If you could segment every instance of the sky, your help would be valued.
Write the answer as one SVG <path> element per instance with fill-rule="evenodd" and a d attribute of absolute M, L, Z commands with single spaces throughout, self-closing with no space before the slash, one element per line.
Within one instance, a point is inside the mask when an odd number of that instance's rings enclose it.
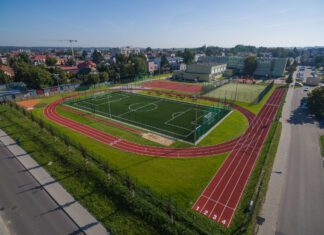
<path fill-rule="evenodd" d="M 280 46 L 286 47 L 319 46 L 324 46 L 324 0 L 318 0 L 164 0 L 11 0 L 0 0 L 0 46 L 69 46 L 67 42 L 54 40 L 69 39 L 75 39 L 79 41 L 74 46 L 87 47 L 120 47 L 125 46 L 163 48 L 199 47 L 203 45 L 212 46 L 231 47 L 238 44 L 275 47 Z"/>

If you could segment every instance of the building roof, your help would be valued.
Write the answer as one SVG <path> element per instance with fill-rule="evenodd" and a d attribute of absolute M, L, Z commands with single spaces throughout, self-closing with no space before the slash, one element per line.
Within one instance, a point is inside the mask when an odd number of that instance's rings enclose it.
<path fill-rule="evenodd" d="M 78 64 L 78 68 L 96 68 L 96 64 L 94 62 L 90 61 L 85 61 L 85 62 Z"/>
<path fill-rule="evenodd" d="M 3 65 L 0 65 L 0 70 L 2 71 L 9 76 L 13 77 L 14 75 L 14 71 L 11 67 Z"/>
<path fill-rule="evenodd" d="M 40 61 L 38 60 L 46 60 L 46 55 L 37 55 L 32 58 L 34 61 L 36 60 Z"/>
<path fill-rule="evenodd" d="M 78 70 L 78 67 L 76 66 L 60 66 L 59 68 L 63 70 L 64 71 L 73 71 Z"/>

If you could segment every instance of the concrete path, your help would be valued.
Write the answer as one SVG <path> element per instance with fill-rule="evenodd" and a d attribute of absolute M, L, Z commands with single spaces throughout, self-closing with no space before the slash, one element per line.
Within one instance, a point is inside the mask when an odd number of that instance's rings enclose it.
<path fill-rule="evenodd" d="M 5 223 L 1 217 L 0 215 L 0 235 L 9 235 L 9 231 Z"/>
<path fill-rule="evenodd" d="M 15 142 L 12 138 L 11 138 L 4 132 L 0 129 L 0 140 L 3 144 L 9 150 L 31 175 L 42 187 L 48 194 L 75 224 L 78 226 L 79 230 L 87 234 L 108 234 L 105 228 L 83 207 L 53 178 L 28 154 L 19 146 Z"/>
<path fill-rule="evenodd" d="M 319 137 L 324 133 L 323 124 L 316 122 L 313 118 L 308 115 L 307 110 L 301 107 L 301 99 L 306 96 L 302 89 L 296 89 L 290 88 L 288 92 L 282 115 L 282 121 L 283 127 L 280 141 L 267 194 L 266 199 L 258 220 L 259 224 L 258 231 L 260 235 L 276 234 L 280 235 L 301 234 L 324 234 L 324 167 L 320 152 Z"/>

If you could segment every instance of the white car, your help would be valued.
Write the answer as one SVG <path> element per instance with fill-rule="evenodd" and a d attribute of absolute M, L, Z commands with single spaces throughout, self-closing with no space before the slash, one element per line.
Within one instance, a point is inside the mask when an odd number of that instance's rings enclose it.
<path fill-rule="evenodd" d="M 309 87 L 305 87 L 304 90 L 306 92 L 308 92 L 310 90 Z"/>

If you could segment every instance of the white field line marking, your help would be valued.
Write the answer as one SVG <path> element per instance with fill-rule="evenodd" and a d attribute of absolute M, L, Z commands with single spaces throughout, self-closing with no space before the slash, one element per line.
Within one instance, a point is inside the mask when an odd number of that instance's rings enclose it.
<path fill-rule="evenodd" d="M 184 127 L 173 124 L 168 123 L 183 115 L 188 112 L 192 110 L 192 108 L 190 108 L 182 112 L 177 112 L 177 115 L 173 115 L 174 113 L 172 114 L 172 118 L 163 123 L 166 125 L 173 126 L 173 127 L 177 127 L 177 128 L 189 131 L 193 131 L 192 130 Z"/>
<path fill-rule="evenodd" d="M 235 210 L 235 208 L 233 208 L 224 204 L 213 199 L 209 199 L 211 201 L 212 201 L 217 204 L 217 203 L 223 206 L 232 210 Z M 207 201 L 208 199 L 209 198 L 203 195 L 201 195 L 202 197 L 207 198 Z"/>
<path fill-rule="evenodd" d="M 244 191 L 243 189 L 242 192 L 241 191 L 239 199 L 236 203 L 235 208 L 235 211 L 237 207 L 243 194 L 243 190 Z M 284 89 L 277 98 L 276 96 L 276 100 L 278 103 L 278 101 L 280 102 L 281 97 L 284 92 Z M 234 215 L 234 213 L 232 213 L 230 218 L 229 223 L 230 224 Z M 247 180 L 244 185 L 244 188 L 245 188 L 247 183 L 248 183 L 250 175 L 249 173 L 249 176 Z M 253 164 L 252 169 L 254 169 L 254 166 L 256 162 L 256 158 Z M 266 136 L 267 136 L 271 128 L 270 127 L 267 131 Z M 261 147 L 258 152 L 258 156 L 260 154 L 262 147 Z M 274 115 L 271 122 L 274 120 L 275 116 L 276 115 Z M 278 110 L 274 110 L 275 114 Z"/>
<path fill-rule="evenodd" d="M 160 99 L 154 102 L 151 102 L 143 106 L 138 107 L 140 108 L 134 109 L 130 109 L 130 111 L 128 111 L 119 115 L 118 116 L 118 117 L 122 117 L 122 116 L 132 112 L 135 112 L 143 108 L 150 106 L 150 105 L 158 103 L 162 101 L 162 99 Z"/>
<path fill-rule="evenodd" d="M 139 125 L 135 125 L 131 123 L 133 121 L 129 120 L 129 122 L 119 120 L 115 118 L 110 118 L 114 121 L 122 124 L 128 126 L 135 128 L 139 128 L 145 131 L 156 133 L 156 134 L 161 135 L 165 137 L 173 139 L 177 139 L 178 140 L 189 144 L 193 144 L 193 143 L 186 141 L 180 138 L 177 138 L 173 136 L 167 135 L 169 134 L 164 134 L 155 130 L 150 129 L 143 127 Z M 84 109 L 75 107 L 76 106 L 65 105 L 67 106 L 73 109 L 74 109 L 89 113 L 90 114 L 104 118 L 111 119 L 105 115 L 107 114 L 105 112 L 103 115 L 96 113 L 91 112 L 93 111 L 88 111 Z M 176 135 L 180 135 L 181 134 L 173 133 Z M 72 118 L 71 120 L 73 121 Z M 125 120 L 127 120 L 126 118 Z M 141 124 L 140 122 L 139 124 Z M 155 128 L 154 126 L 153 128 Z"/>
<path fill-rule="evenodd" d="M 222 175 L 220 180 L 219 180 L 217 184 L 214 188 L 211 194 L 210 193 L 209 199 L 213 195 L 215 191 L 218 187 L 220 183 L 223 179 L 225 175 L 226 174 L 236 158 L 234 157 L 233 156 L 228 166 L 225 171 Z M 256 124 L 245 138 L 243 144 L 248 138 L 248 136 L 251 136 L 252 130 L 254 130 L 258 125 Z M 217 171 L 214 176 L 213 178 L 205 188 L 203 192 L 205 191 L 214 179 L 216 176 L 218 171 Z M 253 119 L 252 123 L 257 123 L 255 122 L 259 121 L 259 116 L 255 116 L 254 121 Z M 207 200 L 202 208 L 200 212 L 201 213 L 205 207 L 208 201 L 209 200 Z M 236 144 L 233 149 L 232 151 L 234 151 L 237 144 Z M 238 152 L 238 150 L 235 155 L 236 156 Z M 233 175 L 235 171 L 233 171 L 232 175 Z M 253 137 L 255 134 L 256 133 L 253 133 Z M 241 157 L 240 162 L 242 159 Z M 213 206 L 215 207 L 217 205 Z M 214 207 L 213 209 L 214 211 Z"/>
<path fill-rule="evenodd" d="M 114 100 L 114 96 L 110 95 L 107 96 L 99 98 L 95 98 L 95 101 L 100 100 L 105 100 L 105 102 L 96 103 L 96 105 L 101 106 L 99 105 L 114 103 L 121 101 L 130 97 L 131 96 L 123 95 L 122 96 L 122 97 L 115 99 Z"/>
<path fill-rule="evenodd" d="M 115 115 L 111 115 L 115 120 L 122 119 L 124 120 L 124 122 L 134 123 L 138 125 L 137 127 L 141 127 L 141 125 L 148 127 L 148 131 L 160 130 L 161 132 L 165 132 L 179 136 L 184 138 L 189 136 L 192 132 L 187 135 L 185 135 L 174 132 L 164 129 L 156 127 L 146 124 L 129 119 Z M 75 104 L 74 104 L 70 107 L 76 107 L 80 109 L 81 110 L 86 110 L 90 112 L 91 113 L 93 113 L 93 111 L 91 108 L 82 106 L 83 105 Z M 97 110 L 96 109 L 96 113 L 100 113 L 105 117 L 107 117 L 107 113 Z M 159 132 L 157 133 L 163 135 L 163 133 L 159 133 Z M 175 138 L 171 136 L 170 136 L 168 137 Z"/>
<path fill-rule="evenodd" d="M 233 177 L 233 176 L 241 162 L 243 158 L 244 157 L 241 157 L 239 162 L 236 166 L 226 184 L 223 188 L 223 189 L 219 197 L 218 196 L 218 201 L 220 200 L 230 182 Z M 235 189 L 242 176 L 242 175 L 246 168 L 247 164 L 249 161 L 251 157 L 254 150 L 255 149 L 253 147 L 253 151 L 251 151 L 238 178 L 236 182 L 235 183 L 234 189 Z M 261 119 L 263 120 L 267 118 L 268 116 L 268 114 L 269 110 L 271 115 L 271 109 L 266 108 L 266 115 Z M 250 143 L 254 142 L 257 143 L 254 140 L 256 133 L 254 133 L 253 136 L 249 142 Z M 219 222 L 223 214 L 225 209 L 223 209 L 221 214 L 219 217 L 218 222 Z M 236 152 L 235 157 L 241 151 L 239 150 L 243 147 L 240 147 L 238 151 Z M 247 150 L 246 148 L 244 151 L 244 155 L 247 151 Z M 212 211 L 215 209 L 216 205 L 215 204 Z M 234 191 L 235 190 L 232 190 L 230 197 Z M 260 137 L 260 135 L 256 137 L 259 139 Z M 264 123 L 262 122 L 262 120 L 260 124 Z M 254 147 L 257 145 L 255 143 Z M 226 205 L 228 202 L 227 200 Z M 242 144 L 241 146 L 243 146 Z"/>

